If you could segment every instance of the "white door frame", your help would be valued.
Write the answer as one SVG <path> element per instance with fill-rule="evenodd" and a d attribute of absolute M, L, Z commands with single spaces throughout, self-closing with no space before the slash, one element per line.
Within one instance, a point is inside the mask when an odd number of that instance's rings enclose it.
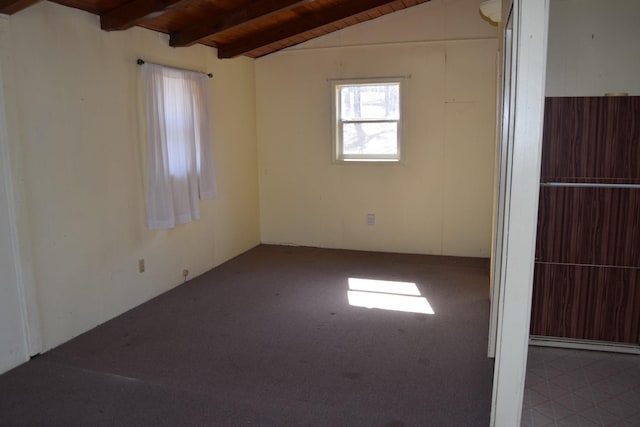
<path fill-rule="evenodd" d="M 512 64 L 510 82 L 513 95 L 508 111 L 503 112 L 503 117 L 509 117 L 508 158 L 511 163 L 511 171 L 504 181 L 505 201 L 503 209 L 504 217 L 502 236 L 501 256 L 495 260 L 501 272 L 498 282 L 497 326 L 491 420 L 491 426 L 500 427 L 520 426 L 528 346 L 539 188 L 541 147 L 544 104 L 549 0 L 505 0 L 503 6 L 503 22 L 507 23 L 508 13 L 512 6 L 513 43 L 511 52 Z"/>
<path fill-rule="evenodd" d="M 490 317 L 488 344 L 488 357 L 493 358 L 495 357 L 501 279 L 505 265 L 503 261 L 503 248 L 505 216 L 508 216 L 509 196 L 506 189 L 510 187 L 510 182 L 512 167 L 511 151 L 508 142 L 513 131 L 513 122 L 509 116 L 513 112 L 514 92 L 511 85 L 512 67 L 513 29 L 512 22 L 512 8 L 510 8 L 502 28 L 502 44 L 500 54 L 498 58 L 498 74 L 497 94 L 499 111 L 497 129 L 497 139 L 495 160 L 494 199 L 492 241 L 492 250 L 490 276 L 490 290 L 491 294 Z"/>

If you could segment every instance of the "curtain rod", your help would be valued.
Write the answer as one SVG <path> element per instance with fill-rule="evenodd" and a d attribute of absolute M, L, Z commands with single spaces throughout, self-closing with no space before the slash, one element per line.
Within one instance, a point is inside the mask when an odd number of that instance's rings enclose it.
<path fill-rule="evenodd" d="M 169 66 L 162 64 L 160 64 L 149 62 L 151 64 L 157 65 L 168 68 L 184 71 L 189 71 L 207 75 L 209 78 L 213 78 L 213 74 L 211 73 L 207 73 L 200 71 L 181 68 L 177 67 Z M 138 65 L 142 65 L 146 63 L 146 61 L 142 59 L 138 58 L 137 63 Z"/>

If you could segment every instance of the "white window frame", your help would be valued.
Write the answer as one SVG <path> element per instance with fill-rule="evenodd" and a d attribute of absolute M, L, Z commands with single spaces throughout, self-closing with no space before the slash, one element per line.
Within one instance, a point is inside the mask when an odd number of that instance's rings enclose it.
<path fill-rule="evenodd" d="M 405 154 L 403 132 L 406 120 L 405 105 L 406 77 L 384 77 L 382 78 L 370 78 L 338 79 L 330 80 L 331 84 L 331 106 L 332 128 L 332 160 L 336 163 L 360 163 L 369 164 L 373 163 L 400 164 L 404 161 L 404 154 Z M 370 119 L 364 118 L 360 120 L 341 120 L 340 114 L 341 108 L 340 88 L 344 86 L 375 85 L 381 84 L 399 84 L 399 117 L 397 120 L 393 119 Z M 377 122 L 392 122 L 397 123 L 397 154 L 344 154 L 343 150 L 342 131 L 344 123 L 374 123 Z"/>

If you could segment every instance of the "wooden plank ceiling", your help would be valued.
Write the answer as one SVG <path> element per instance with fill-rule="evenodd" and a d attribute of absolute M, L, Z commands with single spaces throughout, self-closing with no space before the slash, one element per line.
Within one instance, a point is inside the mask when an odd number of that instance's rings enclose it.
<path fill-rule="evenodd" d="M 403 9 L 424 3 L 430 0 L 206 0 L 51 0 L 57 3 L 99 15 L 102 29 L 108 31 L 118 31 L 137 26 L 169 34 L 170 46 L 183 47 L 198 43 L 217 48 L 219 58 L 229 58 L 241 55 L 257 58 L 326 34 Z M 34 4 L 40 0 L 0 0 L 0 13 L 13 14 Z"/>

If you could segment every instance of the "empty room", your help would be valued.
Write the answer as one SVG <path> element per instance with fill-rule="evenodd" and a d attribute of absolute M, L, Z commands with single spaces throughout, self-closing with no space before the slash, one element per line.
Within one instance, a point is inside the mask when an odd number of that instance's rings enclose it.
<path fill-rule="evenodd" d="M 530 319 L 534 328 L 539 261 L 535 248 L 541 161 L 544 172 L 543 117 L 546 97 L 602 96 L 606 92 L 638 92 L 636 62 L 626 63 L 622 78 L 596 65 L 625 55 L 602 57 L 618 39 L 603 37 L 602 44 L 574 46 L 577 30 L 602 13 L 592 1 L 575 16 L 568 13 L 575 1 L 385 0 L 246 1 L 64 0 L 56 1 L 6 0 L 0 5 L 0 425 L 433 426 L 504 426 L 544 424 L 548 411 L 531 391 L 541 367 L 563 355 L 557 347 L 529 347 Z M 618 0 L 626 9 L 610 16 L 633 16 L 640 8 Z M 620 25 L 622 35 L 634 25 Z M 611 88 L 612 79 L 627 84 Z"/>

